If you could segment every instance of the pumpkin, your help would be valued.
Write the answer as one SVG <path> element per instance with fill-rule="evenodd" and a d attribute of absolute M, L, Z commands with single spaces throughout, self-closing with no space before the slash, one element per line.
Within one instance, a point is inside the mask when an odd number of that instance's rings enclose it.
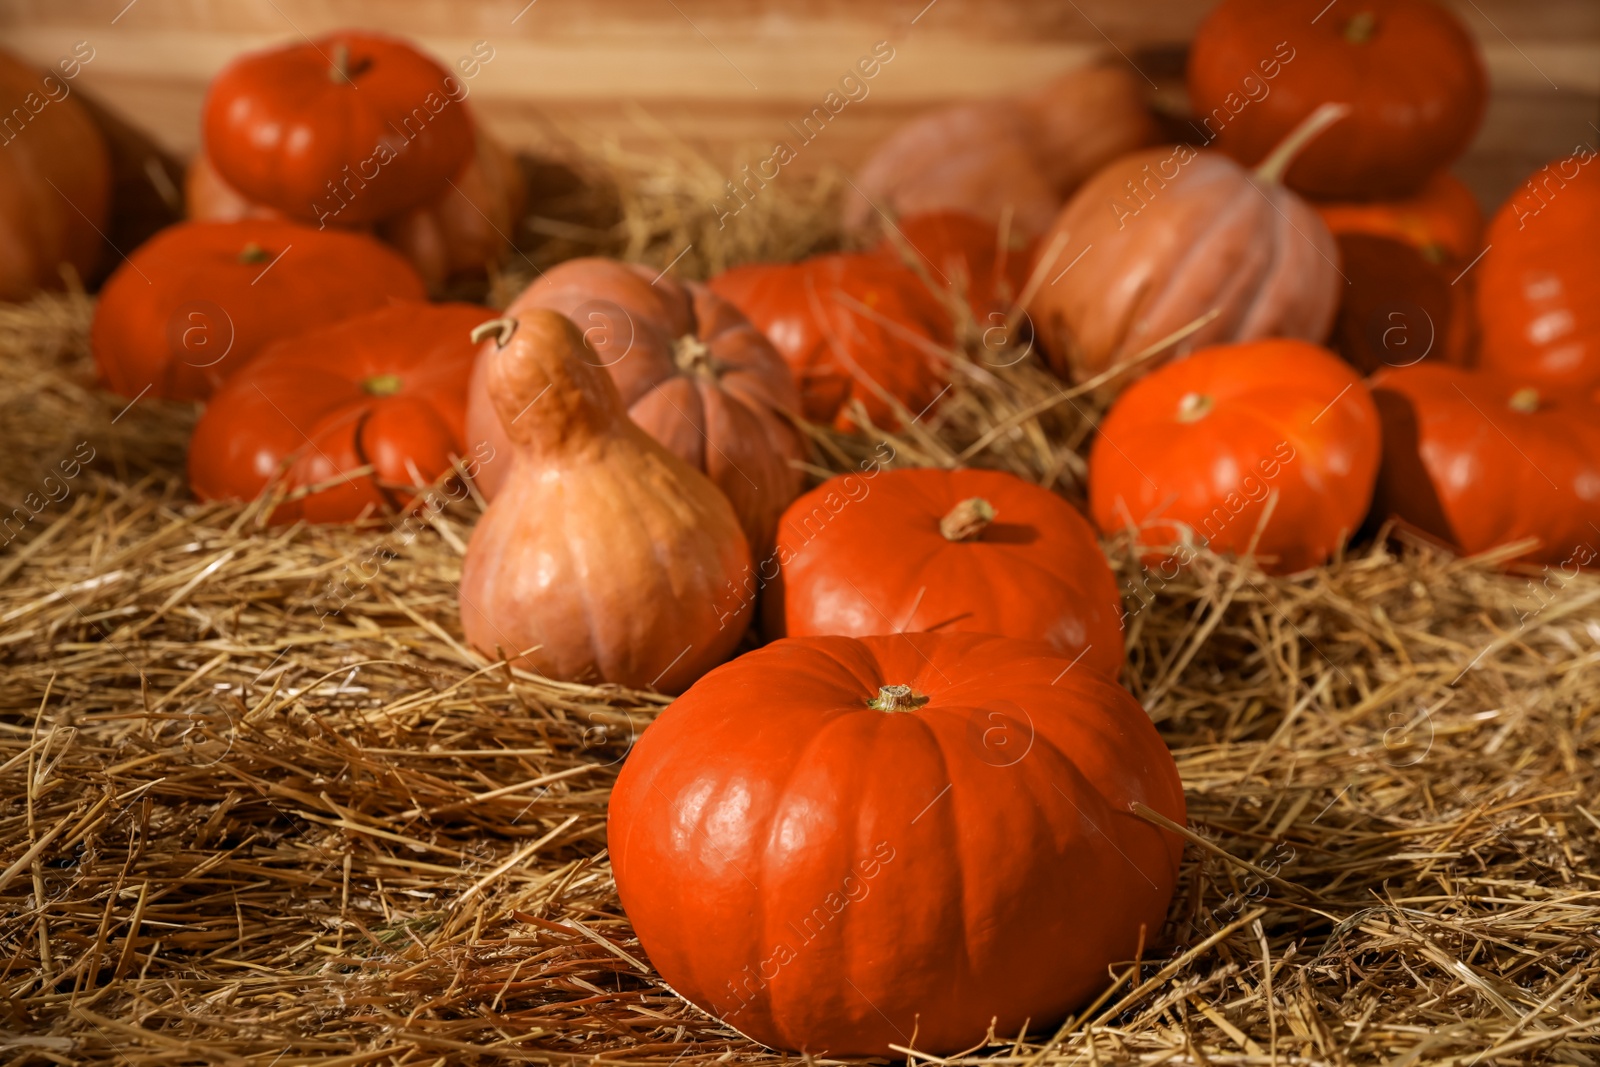
<path fill-rule="evenodd" d="M 1494 216 L 1487 235 L 1488 249 L 1473 272 L 1481 345 L 1479 366 L 1551 393 L 1600 388 L 1600 172 L 1593 149 L 1582 149 L 1577 155 L 1556 161 L 1536 173 Z"/>
<path fill-rule="evenodd" d="M 427 295 L 422 280 L 399 254 L 365 235 L 302 226 L 282 221 L 256 219 L 231 222 L 188 222 L 169 227 L 138 248 L 102 287 L 89 339 L 100 374 L 111 390 L 125 396 L 149 395 L 184 400 L 203 399 L 272 341 L 399 300 L 420 300 Z"/>
<path fill-rule="evenodd" d="M 1164 348 L 1162 359 L 1176 358 L 1205 345 L 1283 336 L 1319 342 L 1326 338 L 1337 308 L 1341 284 L 1335 240 L 1311 207 L 1276 181 L 1289 158 L 1341 115 L 1330 106 L 1303 126 L 1254 174 L 1222 154 L 1182 145 L 1141 151 L 1115 161 L 1084 185 L 1041 240 L 1044 280 L 1026 307 L 1051 368 L 1078 383 L 1116 370 L 1208 316 L 1195 330 Z M 1157 364 L 1148 359 L 1108 379 L 1102 391 L 1113 392 Z"/>
<path fill-rule="evenodd" d="M 1463 266 L 1475 258 L 1482 247 L 1484 219 L 1476 198 L 1466 185 L 1446 171 L 1432 175 L 1415 195 L 1388 201 L 1314 202 L 1313 206 L 1336 238 L 1356 234 L 1399 240 L 1416 248 L 1432 263 L 1458 262 Z"/>
<path fill-rule="evenodd" d="M 1353 200 L 1392 199 L 1415 194 L 1431 176 L 1463 154 L 1480 125 L 1487 105 L 1487 74 L 1472 36 L 1453 13 L 1431 0 L 1366 0 L 1334 6 L 1323 0 L 1225 0 L 1214 7 L 1196 34 L 1190 50 L 1187 86 L 1197 121 L 1212 144 L 1246 165 L 1258 164 L 1294 128 L 1327 101 L 1345 102 L 1353 108 L 1350 118 L 1306 150 L 1287 170 L 1288 187 L 1319 198 Z"/>
<path fill-rule="evenodd" d="M 857 425 L 851 402 L 859 401 L 874 425 L 898 426 L 924 413 L 947 388 L 943 352 L 954 342 L 949 311 L 912 270 L 877 254 L 824 254 L 793 264 L 748 264 L 724 272 L 709 280 L 710 289 L 739 308 L 783 355 L 799 384 L 801 409 L 807 419 L 849 430 Z"/>
<path fill-rule="evenodd" d="M 479 131 L 474 154 L 436 200 L 395 217 L 378 221 L 376 233 L 408 257 L 431 287 L 437 288 L 451 278 L 483 276 L 490 267 L 503 261 L 511 249 L 526 208 L 527 192 L 522 169 L 515 156 L 495 139 Z"/>
<path fill-rule="evenodd" d="M 343 225 L 369 223 L 436 200 L 473 154 L 473 125 L 464 106 L 461 85 L 445 69 L 403 41 L 370 33 L 341 32 L 240 57 L 218 74 L 210 86 L 201 115 L 205 151 L 223 179 L 251 201 L 271 206 L 301 221 Z"/>
<path fill-rule="evenodd" d="M 745 608 L 722 609 L 726 591 L 750 566 L 749 549 L 732 506 L 712 482 L 660 444 L 630 419 L 616 386 L 573 322 L 556 311 L 534 307 L 493 323 L 498 330 L 484 378 L 515 455 L 508 477 L 476 526 L 466 551 L 459 590 L 462 627 L 471 645 L 558 680 L 655 688 L 675 695 L 730 654 L 747 628 Z"/>
<path fill-rule="evenodd" d="M 806 455 L 801 441 L 789 418 L 800 406 L 796 386 L 786 364 L 766 339 L 730 304 L 699 284 L 681 284 L 645 267 L 599 258 L 564 261 L 543 274 L 515 300 L 506 313 L 515 317 L 535 307 L 556 310 L 576 322 L 620 392 L 630 418 L 681 459 L 708 476 L 729 498 L 751 545 L 759 552 L 771 545 L 779 515 L 800 489 L 800 472 L 792 464 Z M 468 417 L 469 440 L 490 442 L 502 459 L 484 465 L 476 480 L 491 500 L 508 479 L 512 454 L 488 387 L 490 349 L 485 351 L 473 379 Z"/>
<path fill-rule="evenodd" d="M 1455 283 L 1466 264 L 1449 257 L 1436 263 L 1426 252 L 1404 239 L 1357 232 L 1337 236 L 1342 270 L 1347 280 L 1330 344 L 1365 375 L 1385 366 L 1405 366 L 1430 358 L 1464 365 L 1470 358 L 1474 333 L 1471 287 Z"/>
<path fill-rule="evenodd" d="M 1516 558 L 1525 562 L 1579 567 L 1595 561 L 1600 543 L 1600 406 L 1587 396 L 1542 389 L 1502 375 L 1431 363 L 1380 372 L 1371 383 L 1383 426 L 1383 463 L 1374 510 L 1381 516 L 1394 516 L 1470 556 L 1533 536 L 1539 544 Z"/>
<path fill-rule="evenodd" d="M 1003 324 L 1026 285 L 1033 258 L 1033 242 L 975 216 L 954 210 L 906 216 L 897 222 L 896 233 L 885 236 L 875 251 L 926 273 L 933 285 L 946 287 L 952 295 L 965 300 L 979 329 Z"/>
<path fill-rule="evenodd" d="M 954 210 L 996 222 L 1008 218 L 1011 229 L 1030 236 L 1046 230 L 1064 198 L 1106 162 L 1155 140 L 1157 130 L 1139 82 L 1123 68 L 1106 65 L 1089 65 L 1060 75 L 1038 91 L 1020 96 L 938 109 L 910 121 L 888 137 L 862 166 L 854 182 L 856 194 L 845 198 L 845 225 L 855 229 L 874 221 L 879 208 L 899 216 Z"/>
<path fill-rule="evenodd" d="M 1174 761 L 1144 711 L 1123 688 L 1046 646 L 990 635 L 956 633 L 786 639 L 749 653 L 703 678 L 646 729 L 624 764 L 610 799 L 607 841 L 620 900 L 653 964 L 674 991 L 765 1045 L 831 1057 L 898 1056 L 891 1044 L 941 1056 L 983 1044 L 987 1035 L 1047 1031 L 1109 983 L 1108 969 L 1156 941 L 1173 892 L 1184 842 L 1133 813 L 1138 803 L 1182 824 L 1186 806 Z"/>
<path fill-rule="evenodd" d="M 281 473 L 285 489 L 316 492 L 294 496 L 276 509 L 273 521 L 350 522 L 373 512 L 405 509 L 416 492 L 452 470 L 453 457 L 463 456 L 466 387 L 477 348 L 470 333 L 490 315 L 482 308 L 465 304 L 404 303 L 378 309 L 276 341 L 216 391 L 192 433 L 188 464 L 191 487 L 198 498 L 243 500 L 256 497 Z M 352 473 L 370 466 L 370 474 Z"/>
<path fill-rule="evenodd" d="M 0 142 L 0 301 L 24 300 L 40 288 L 62 288 L 62 266 L 69 266 L 82 281 L 90 279 L 101 259 L 111 193 L 110 155 L 104 138 L 78 100 L 71 98 L 68 83 L 55 74 L 43 75 L 0 50 L 0 116 L 5 116 Z"/>
<path fill-rule="evenodd" d="M 285 213 L 267 205 L 252 201 L 232 186 L 219 174 L 203 151 L 196 154 L 185 171 L 184 184 L 185 216 L 192 221 L 236 221 L 242 219 L 286 219 Z"/>
<path fill-rule="evenodd" d="M 1245 554 L 1260 530 L 1254 553 L 1267 573 L 1290 574 L 1325 562 L 1359 526 L 1371 500 L 1380 456 L 1379 422 L 1371 395 L 1352 368 L 1328 351 L 1300 340 L 1275 339 L 1206 349 L 1144 377 L 1120 396 L 1104 419 L 1091 450 L 1088 473 L 1091 515 L 1106 534 L 1132 526 L 1164 566 L 1173 558 L 1155 548 L 1187 542 L 1186 528 L 1217 553 Z M 1278 496 L 1263 528 L 1267 500 Z"/>
<path fill-rule="evenodd" d="M 1120 592 L 1091 526 L 1069 503 L 1049 491 L 1003 471 L 920 468 L 831 478 L 797 500 L 783 516 L 776 547 L 777 576 L 762 604 L 767 637 L 974 631 L 1045 642 L 1060 653 L 1115 678 L 1123 662 Z"/>

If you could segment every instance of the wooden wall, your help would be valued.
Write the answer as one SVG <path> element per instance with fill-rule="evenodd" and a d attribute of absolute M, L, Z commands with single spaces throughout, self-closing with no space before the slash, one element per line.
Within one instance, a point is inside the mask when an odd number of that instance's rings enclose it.
<path fill-rule="evenodd" d="M 802 152 L 801 168 L 829 161 L 853 165 L 896 123 L 922 107 L 954 98 L 995 94 L 1036 83 L 1060 68 L 1117 48 L 1168 97 L 1181 92 L 1181 48 L 1210 4 L 1198 0 L 812 0 L 131 0 L 0 0 L 0 42 L 44 65 L 85 39 L 96 51 L 77 85 L 182 156 L 198 145 L 197 119 L 206 80 L 236 53 L 352 24 L 407 34 L 447 62 L 469 54 L 475 42 L 487 41 L 495 56 L 470 83 L 474 105 L 489 127 L 528 149 L 559 137 L 587 144 L 608 136 L 639 145 L 665 130 L 703 150 L 718 166 L 784 135 L 785 122 L 806 113 L 875 42 L 889 41 L 896 55 L 870 85 L 871 93 Z M 1494 99 L 1484 131 L 1459 170 L 1489 205 L 1497 202 L 1532 168 L 1582 142 L 1600 145 L 1600 0 L 1450 0 L 1481 41 L 1495 82 Z"/>

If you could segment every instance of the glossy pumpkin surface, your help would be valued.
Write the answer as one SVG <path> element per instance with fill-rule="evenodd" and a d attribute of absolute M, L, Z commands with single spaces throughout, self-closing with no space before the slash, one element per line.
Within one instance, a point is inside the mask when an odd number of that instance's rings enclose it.
<path fill-rule="evenodd" d="M 953 342 L 950 314 L 939 299 L 911 269 L 880 256 L 865 253 L 822 255 L 795 264 L 752 264 L 734 268 L 710 279 L 709 288 L 739 308 L 771 341 L 793 370 L 800 391 L 802 412 L 807 419 L 848 430 L 856 425 L 849 403 L 859 400 L 875 425 L 897 426 L 925 412 L 947 386 L 942 352 Z"/>
<path fill-rule="evenodd" d="M 1330 5 L 1324 0 L 1224 0 L 1209 12 L 1190 48 L 1188 87 L 1195 116 L 1214 145 L 1249 166 L 1258 163 L 1300 122 L 1325 102 L 1351 105 L 1351 116 L 1308 148 L 1287 171 L 1286 183 L 1297 191 L 1327 199 L 1391 199 L 1416 193 L 1433 173 L 1449 165 L 1467 148 L 1482 122 L 1488 98 L 1487 72 L 1472 36 L 1455 14 L 1432 0 L 1364 0 Z"/>
<path fill-rule="evenodd" d="M 1352 368 L 1325 349 L 1301 341 L 1272 340 L 1206 349 L 1148 375 L 1121 396 L 1103 420 L 1089 459 L 1090 514 L 1105 533 L 1135 526 L 1144 545 L 1182 545 L 1193 532 L 1193 540 L 1219 553 L 1244 554 L 1261 530 L 1255 553 L 1264 571 L 1282 575 L 1324 563 L 1360 525 L 1371 499 L 1380 456 L 1379 421 L 1370 393 Z M 1275 493 L 1277 500 L 1263 528 L 1266 504 Z"/>
<path fill-rule="evenodd" d="M 342 32 L 244 56 L 231 63 L 212 81 L 201 116 L 205 150 L 220 175 L 249 200 L 276 208 L 299 220 L 345 226 L 371 222 L 437 199 L 473 153 L 472 122 L 459 99 L 460 85 L 441 66 L 403 41 L 371 33 Z"/>
<path fill-rule="evenodd" d="M 599 258 L 582 258 L 565 262 L 543 273 L 506 310 L 513 317 L 535 307 L 556 310 L 573 320 L 620 392 L 631 419 L 680 458 L 708 476 L 728 497 L 757 552 L 770 545 L 779 515 L 800 489 L 800 472 L 791 464 L 805 454 L 789 416 L 798 410 L 799 400 L 792 374 L 772 345 L 735 307 L 700 284 L 681 284 L 645 267 Z M 483 466 L 478 486 L 492 499 L 508 477 L 511 454 L 487 387 L 488 351 L 472 383 L 468 422 L 470 439 L 490 441 L 505 458 Z"/>
<path fill-rule="evenodd" d="M 729 655 L 748 627 L 747 609 L 726 603 L 726 590 L 750 570 L 750 552 L 731 504 L 710 480 L 660 444 L 630 419 L 616 385 L 574 323 L 554 310 L 535 307 L 499 321 L 497 336 L 484 342 L 489 356 L 485 384 L 515 456 L 506 480 L 474 529 L 463 563 L 459 594 L 463 632 L 472 646 L 558 680 L 622 685 L 676 694 Z"/>
<path fill-rule="evenodd" d="M 1481 342 L 1480 367 L 1553 393 L 1600 388 L 1600 164 L 1591 150 L 1553 163 L 1532 176 L 1497 212 L 1487 233 L 1488 250 L 1473 271 Z"/>
<path fill-rule="evenodd" d="M 273 521 L 348 522 L 367 514 L 404 510 L 419 492 L 452 470 L 453 456 L 465 459 L 464 426 L 467 382 L 477 350 L 470 332 L 493 313 L 474 305 L 407 303 L 375 310 L 275 342 L 214 394 L 193 434 L 189 457 L 190 485 L 199 499 L 252 499 L 279 476 L 292 496 L 274 512 Z M 304 496 L 292 491 L 323 487 Z"/>
<path fill-rule="evenodd" d="M 273 341 L 400 300 L 422 300 L 427 294 L 422 280 L 399 254 L 366 235 L 330 230 L 322 231 L 282 221 L 256 219 L 231 222 L 190 222 L 169 227 L 138 248 L 109 278 L 98 299 L 90 341 L 99 372 L 112 391 L 133 398 L 148 389 L 151 396 L 202 400 Z"/>
<path fill-rule="evenodd" d="M 891 1043 L 941 1055 L 980 1044 L 993 1018 L 997 1035 L 1048 1029 L 1108 984 L 1108 966 L 1151 943 L 1165 919 L 1184 843 L 1132 813 L 1135 802 L 1183 823 L 1185 803 L 1173 759 L 1141 708 L 1123 688 L 1043 646 L 980 634 L 910 634 L 893 636 L 793 638 L 760 648 L 709 674 L 648 727 L 627 758 L 610 800 L 608 843 L 621 901 L 654 965 L 673 990 L 770 1047 L 838 1056 L 892 1056 Z"/>
<path fill-rule="evenodd" d="M 72 269 L 83 283 L 91 282 L 101 260 L 111 189 L 108 148 L 101 133 L 59 73 L 43 74 L 0 50 L 0 116 L 6 120 L 0 143 L 0 301 L 24 300 L 37 290 L 63 288 L 62 266 Z"/>
<path fill-rule="evenodd" d="M 1539 544 L 1517 558 L 1525 562 L 1583 566 L 1600 556 L 1600 405 L 1586 395 L 1540 389 L 1513 378 L 1440 365 L 1426 364 L 1381 373 L 1373 379 L 1373 390 L 1384 427 L 1384 459 L 1376 504 L 1380 516 L 1393 515 L 1469 555 L 1534 537 Z"/>
<path fill-rule="evenodd" d="M 990 470 L 918 468 L 834 477 L 804 495 L 783 516 L 776 547 L 777 575 L 762 604 L 767 637 L 973 631 L 1044 642 L 1085 667 L 1116 677 L 1123 663 L 1120 592 L 1091 525 L 1065 499 L 1010 474 Z"/>
<path fill-rule="evenodd" d="M 1027 308 L 1052 369 L 1078 383 L 1125 365 L 1147 349 L 1214 311 L 1216 315 L 1191 334 L 1107 384 L 1110 392 L 1162 362 L 1206 345 L 1282 336 L 1322 342 L 1331 327 L 1340 297 L 1339 253 L 1331 234 L 1308 204 L 1283 186 L 1255 175 L 1221 153 L 1171 146 L 1138 152 L 1115 161 L 1084 185 L 1040 242 L 1041 256 L 1049 257 L 1045 278 Z"/>

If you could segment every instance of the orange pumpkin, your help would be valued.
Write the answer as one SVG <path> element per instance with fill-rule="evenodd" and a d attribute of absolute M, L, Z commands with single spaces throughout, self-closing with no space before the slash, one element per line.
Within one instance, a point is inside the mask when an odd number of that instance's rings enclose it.
<path fill-rule="evenodd" d="M 62 288 L 62 266 L 70 267 L 80 280 L 89 281 L 101 260 L 111 192 L 109 152 L 102 134 L 79 102 L 70 96 L 71 83 L 53 72 L 43 75 L 0 50 L 0 115 L 6 120 L 0 128 L 0 300 L 23 300 L 40 288 Z"/>
<path fill-rule="evenodd" d="M 616 386 L 574 324 L 558 312 L 534 306 L 495 323 L 496 339 L 486 343 L 486 386 L 515 456 L 506 482 L 473 531 L 463 563 L 459 590 L 463 632 L 471 645 L 557 679 L 679 692 L 729 655 L 746 631 L 747 612 L 726 613 L 718 606 L 726 589 L 750 568 L 750 552 L 728 499 L 704 476 L 659 444 L 629 418 Z"/>
<path fill-rule="evenodd" d="M 278 220 L 249 219 L 232 222 L 188 222 L 169 227 L 138 248 L 106 281 L 96 307 L 89 341 L 101 376 L 111 390 L 128 397 L 144 395 L 189 400 L 203 399 L 272 341 L 397 301 L 426 298 L 424 282 L 398 253 L 364 234 L 312 228 Z"/>
<path fill-rule="evenodd" d="M 699 284 L 684 285 L 644 267 L 601 258 L 582 258 L 561 263 L 533 282 L 506 310 L 513 318 L 535 308 L 554 309 L 575 321 L 621 394 L 630 418 L 685 462 L 705 474 L 729 497 L 751 544 L 759 551 L 770 545 L 779 516 L 800 489 L 800 473 L 792 464 L 805 455 L 801 440 L 789 419 L 800 403 L 793 377 L 774 347 L 730 304 Z M 503 459 L 483 466 L 477 484 L 492 499 L 508 479 L 512 453 L 487 386 L 491 355 L 485 352 L 469 390 L 468 439 L 489 442 Z"/>
<path fill-rule="evenodd" d="M 1471 358 L 1474 336 L 1471 286 L 1458 281 L 1465 264 L 1450 258 L 1437 263 L 1408 241 L 1362 233 L 1351 233 L 1338 236 L 1341 265 L 1348 284 L 1344 286 L 1339 314 L 1330 344 L 1363 373 L 1370 374 L 1382 367 L 1400 367 L 1431 359 L 1465 365 Z"/>
<path fill-rule="evenodd" d="M 367 514 L 407 508 L 413 495 L 452 470 L 452 458 L 464 456 L 464 423 L 467 382 L 477 350 L 470 333 L 492 313 L 476 305 L 416 303 L 380 308 L 277 341 L 226 382 L 210 400 L 192 435 L 188 462 L 191 487 L 199 499 L 252 499 L 280 475 L 285 488 L 300 491 L 275 510 L 272 521 L 351 522 Z M 352 474 L 368 466 L 370 474 Z"/>
<path fill-rule="evenodd" d="M 930 112 L 909 122 L 885 140 L 861 168 L 845 204 L 845 224 L 855 229 L 873 221 L 880 206 L 896 216 L 958 210 L 996 223 L 1008 215 L 1013 229 L 1031 237 L 1047 228 L 1063 200 L 1106 162 L 1156 139 L 1157 126 L 1144 100 L 1144 84 L 1122 66 L 1090 65 L 1061 74 L 1039 90 L 1016 97 L 977 104 L 964 104 Z"/>
<path fill-rule="evenodd" d="M 1358 234 L 1397 240 L 1415 247 L 1431 262 L 1442 264 L 1452 260 L 1464 265 L 1472 260 L 1482 248 L 1484 219 L 1476 198 L 1466 185 L 1446 171 L 1433 174 L 1416 194 L 1394 200 L 1372 201 L 1313 201 L 1313 205 L 1335 237 Z"/>
<path fill-rule="evenodd" d="M 1120 592 L 1089 523 L 1063 498 L 1003 471 L 920 468 L 881 472 L 869 478 L 854 474 L 830 479 L 797 500 L 784 515 L 776 546 L 777 576 L 762 604 L 767 637 L 975 631 L 1043 642 L 1088 668 L 1116 678 L 1123 662 Z"/>
<path fill-rule="evenodd" d="M 1522 561 L 1568 567 L 1587 566 L 1600 557 L 1600 409 L 1588 395 L 1572 395 L 1570 390 L 1546 391 L 1518 379 L 1434 363 L 1381 372 L 1373 380 L 1373 392 L 1383 423 L 1383 466 L 1374 508 L 1380 516 L 1392 515 L 1469 555 L 1534 537 L 1538 544 L 1517 558 Z"/>
<path fill-rule="evenodd" d="M 1487 233 L 1488 249 L 1474 270 L 1478 319 L 1481 332 L 1480 367 L 1551 394 L 1600 388 L 1600 216 L 1600 164 L 1593 149 L 1581 149 L 1577 154 L 1543 167 L 1498 210 Z"/>
<path fill-rule="evenodd" d="M 946 287 L 953 296 L 965 299 L 979 328 L 1003 324 L 1027 282 L 1034 255 L 1034 243 L 1013 232 L 1007 232 L 978 217 L 955 211 L 910 215 L 898 221 L 895 234 L 886 235 L 876 251 L 926 273 L 933 285 Z"/>
<path fill-rule="evenodd" d="M 1190 48 L 1188 90 L 1198 121 L 1220 150 L 1249 166 L 1263 160 L 1289 132 L 1327 101 L 1350 105 L 1350 118 L 1309 148 L 1287 169 L 1285 182 L 1298 192 L 1329 199 L 1392 199 L 1414 194 L 1433 173 L 1449 165 L 1467 148 L 1482 121 L 1488 99 L 1487 71 L 1471 34 L 1454 13 L 1432 0 L 1364 0 L 1336 5 L 1325 0 L 1221 0 L 1202 23 Z"/>
<path fill-rule="evenodd" d="M 848 430 L 856 427 L 852 401 L 860 401 L 874 425 L 897 425 L 926 413 L 948 387 L 941 353 L 954 343 L 950 313 L 916 273 L 884 256 L 869 254 L 831 254 L 792 264 L 746 264 L 711 278 L 709 288 L 739 308 L 766 335 L 788 363 L 798 383 L 805 418 Z"/>
<path fill-rule="evenodd" d="M 1077 383 L 1111 372 L 1209 314 L 1211 318 L 1151 360 L 1111 377 L 1103 391 L 1112 392 L 1165 359 L 1178 358 L 1202 346 L 1281 336 L 1319 342 L 1326 338 L 1337 309 L 1341 284 L 1337 246 L 1314 209 L 1275 180 L 1296 150 L 1340 114 L 1329 108 L 1295 134 L 1259 172 L 1248 172 L 1227 156 L 1182 145 L 1146 150 L 1119 159 L 1091 179 L 1065 208 L 1040 246 L 1049 258 L 1043 283 L 1027 308 L 1051 368 Z"/>
<path fill-rule="evenodd" d="M 988 1036 L 1046 1032 L 1109 985 L 1111 975 L 1159 936 L 1179 871 L 1183 840 L 1134 814 L 1139 803 L 1182 825 L 1186 811 L 1177 767 L 1150 720 L 1125 689 L 1044 646 L 981 634 L 905 634 L 892 636 L 795 638 L 772 643 L 712 672 L 661 713 L 629 754 L 610 798 L 607 839 L 621 901 L 655 967 L 675 992 L 766 1045 L 832 1058 L 903 1057 L 892 1045 L 941 1056 L 981 1046 Z"/>
<path fill-rule="evenodd" d="M 1371 499 L 1380 455 L 1379 422 L 1373 399 L 1354 371 L 1330 352 L 1302 341 L 1277 339 L 1205 349 L 1142 378 L 1120 396 L 1102 422 L 1089 461 L 1090 509 L 1096 522 L 1107 534 L 1133 526 L 1145 546 L 1184 545 L 1188 530 L 1215 552 L 1243 554 L 1259 534 L 1254 553 L 1268 573 L 1293 573 L 1325 562 L 1360 525 Z M 1276 501 L 1264 525 L 1267 501 L 1276 493 Z"/>

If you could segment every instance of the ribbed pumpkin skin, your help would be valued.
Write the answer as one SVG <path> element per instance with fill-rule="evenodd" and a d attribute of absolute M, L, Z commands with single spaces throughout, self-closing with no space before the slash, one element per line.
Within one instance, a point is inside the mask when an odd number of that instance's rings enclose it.
<path fill-rule="evenodd" d="M 991 470 L 919 468 L 831 478 L 800 498 L 784 513 L 775 554 L 781 565 L 762 602 L 766 636 L 850 635 L 932 631 L 983 632 L 1048 643 L 1059 653 L 1115 679 L 1122 668 L 1121 596 L 1092 527 L 1066 500 L 1011 474 Z M 963 501 L 979 497 L 995 508 L 995 518 L 972 540 L 951 541 L 940 531 L 941 520 Z"/>
<path fill-rule="evenodd" d="M 535 307 L 517 315 L 518 325 L 502 350 L 490 339 L 486 386 L 516 457 L 507 480 L 473 531 L 463 563 L 459 594 L 463 630 L 469 643 L 491 657 L 501 651 L 515 662 L 559 680 L 617 684 L 677 693 L 729 655 L 748 626 L 748 611 L 728 602 L 727 590 L 750 569 L 750 551 L 728 500 L 706 477 L 685 464 L 629 419 L 616 387 L 574 325 L 558 312 Z"/>
<path fill-rule="evenodd" d="M 1494 215 L 1486 239 L 1489 247 L 1473 273 L 1481 343 L 1480 368 L 1553 392 L 1600 389 L 1600 163 L 1591 155 L 1581 164 L 1574 158 L 1557 161 L 1534 175 L 1534 189 L 1524 186 Z"/>
<path fill-rule="evenodd" d="M 1153 942 L 1167 916 L 1183 842 L 1131 813 L 1134 800 L 1182 823 L 1186 811 L 1176 767 L 1151 722 L 1124 689 L 1039 645 L 979 634 L 796 638 L 768 645 L 710 673 L 647 728 L 624 765 L 610 800 L 608 842 L 621 901 L 655 967 L 674 990 L 768 1046 L 836 1056 L 889 1055 L 894 1043 L 945 1054 L 981 1042 L 993 1018 L 997 1035 L 1046 1030 L 1108 983 L 1107 967 Z M 888 685 L 907 685 L 929 701 L 909 711 L 881 711 L 867 704 Z"/>
<path fill-rule="evenodd" d="M 1105 534 L 1136 525 L 1145 545 L 1171 545 L 1177 540 L 1176 522 L 1188 526 L 1215 551 L 1242 554 L 1250 547 L 1272 492 L 1280 495 L 1255 549 L 1264 571 L 1290 574 L 1324 562 L 1359 526 L 1371 500 L 1380 454 L 1379 422 L 1373 399 L 1355 370 L 1326 350 L 1303 342 L 1280 339 L 1207 349 L 1145 377 L 1122 395 L 1102 422 L 1089 459 L 1090 513 Z M 1185 415 L 1191 397 L 1208 397 L 1212 406 L 1198 418 Z"/>
<path fill-rule="evenodd" d="M 1541 543 L 1518 558 L 1521 562 L 1590 566 L 1600 554 L 1600 407 L 1589 396 L 1565 391 L 1534 393 L 1524 380 L 1437 364 L 1424 364 L 1381 373 L 1373 379 L 1373 391 L 1384 426 L 1384 460 L 1374 507 L 1384 516 L 1393 515 L 1471 555 L 1531 536 Z M 1516 403 L 1522 390 L 1537 397 L 1537 405 L 1520 411 Z"/>
<path fill-rule="evenodd" d="M 1212 9 L 1191 44 L 1188 82 L 1193 111 L 1220 148 L 1249 166 L 1258 163 L 1299 122 L 1325 101 L 1350 104 L 1353 113 L 1307 149 L 1287 171 L 1287 185 L 1308 195 L 1336 199 L 1391 199 L 1415 193 L 1434 172 L 1448 166 L 1469 146 L 1481 123 L 1488 100 L 1488 75 L 1470 31 L 1451 11 L 1433 0 L 1364 0 L 1357 4 L 1328 5 L 1326 0 L 1225 0 Z M 1263 80 L 1261 64 L 1285 58 L 1272 79 Z"/>
<path fill-rule="evenodd" d="M 0 114 L 9 124 L 0 144 L 0 301 L 23 300 L 39 288 L 58 289 L 65 284 L 58 267 L 68 263 L 84 282 L 91 282 L 102 255 L 111 188 L 109 153 L 103 135 L 78 100 L 69 95 L 53 100 L 46 91 L 44 75 L 0 50 Z M 30 118 L 19 129 L 14 118 L 19 113 Z M 53 86 L 69 85 L 53 72 Z"/>
<path fill-rule="evenodd" d="M 557 311 L 573 320 L 618 388 L 630 418 L 680 458 L 708 476 L 731 501 L 752 546 L 760 552 L 770 545 L 779 515 L 800 489 L 800 472 L 790 464 L 805 454 L 799 435 L 785 414 L 798 411 L 799 399 L 793 376 L 773 345 L 732 305 L 698 283 L 682 284 L 639 265 L 592 257 L 568 260 L 540 275 L 506 310 L 512 317 L 540 307 Z M 500 455 L 507 439 L 486 389 L 486 367 L 481 359 L 469 387 L 468 440 L 490 442 Z M 484 465 L 478 485 L 491 500 L 509 475 L 512 450 L 504 448 L 503 459 Z"/>
<path fill-rule="evenodd" d="M 1340 296 L 1339 252 L 1330 232 L 1307 203 L 1275 182 L 1261 180 L 1222 154 L 1183 147 L 1164 147 L 1131 154 L 1109 165 L 1081 188 L 1039 244 L 1042 256 L 1059 239 L 1043 285 L 1027 307 L 1052 369 L 1076 382 L 1118 366 L 1214 309 L 1218 316 L 1168 350 L 1107 384 L 1108 393 L 1163 362 L 1207 345 L 1285 336 L 1321 343 L 1331 327 Z"/>

